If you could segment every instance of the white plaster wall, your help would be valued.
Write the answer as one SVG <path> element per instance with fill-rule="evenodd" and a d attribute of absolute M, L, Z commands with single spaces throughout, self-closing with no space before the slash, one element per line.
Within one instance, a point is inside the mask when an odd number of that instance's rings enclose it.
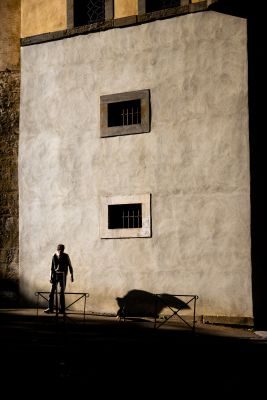
<path fill-rule="evenodd" d="M 19 172 L 20 192 L 20 264 L 22 293 L 33 300 L 34 290 L 49 290 L 50 261 L 58 243 L 64 243 L 73 263 L 75 283 L 68 283 L 68 290 L 90 292 L 88 310 L 104 312 L 117 312 L 116 297 L 125 295 L 130 289 L 140 289 L 155 292 L 199 294 L 197 313 L 209 315 L 252 316 L 250 245 L 250 207 L 247 84 L 246 20 L 213 12 L 204 12 L 122 29 L 116 29 L 22 48 L 22 83 Z M 152 238 L 100 239 L 99 230 L 100 196 L 141 194 L 152 193 Z M 152 127 L 149 133 L 118 137 L 100 138 L 100 119 L 99 100 L 102 95 L 142 89 L 151 89 Z"/>

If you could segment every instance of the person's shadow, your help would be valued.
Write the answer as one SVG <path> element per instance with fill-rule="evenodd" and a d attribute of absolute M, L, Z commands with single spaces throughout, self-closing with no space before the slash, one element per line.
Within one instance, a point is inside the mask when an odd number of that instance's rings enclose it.
<path fill-rule="evenodd" d="M 128 292 L 125 296 L 116 298 L 119 308 L 117 312 L 117 316 L 121 318 L 132 317 L 150 317 L 154 318 L 159 316 L 163 309 L 167 307 L 178 310 L 186 309 L 190 309 L 190 306 L 186 303 L 173 295 L 165 293 L 158 295 L 152 293 L 147 291 L 134 289 Z"/>

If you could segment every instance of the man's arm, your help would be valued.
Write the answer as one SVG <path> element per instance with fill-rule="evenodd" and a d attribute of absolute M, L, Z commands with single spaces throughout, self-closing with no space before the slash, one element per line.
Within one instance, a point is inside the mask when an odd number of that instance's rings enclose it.
<path fill-rule="evenodd" d="M 70 258 L 68 255 L 68 264 L 70 272 L 71 278 L 71 282 L 75 281 L 74 280 L 73 273 L 73 269 Z"/>
<path fill-rule="evenodd" d="M 52 257 L 51 267 L 50 276 L 50 283 L 53 283 L 55 276 L 55 268 L 54 261 L 54 257 Z"/>

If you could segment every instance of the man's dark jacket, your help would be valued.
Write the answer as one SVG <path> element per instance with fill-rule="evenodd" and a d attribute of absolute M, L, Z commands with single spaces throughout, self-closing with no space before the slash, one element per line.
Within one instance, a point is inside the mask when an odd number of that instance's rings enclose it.
<path fill-rule="evenodd" d="M 64 272 L 65 274 L 65 278 L 67 277 L 68 271 L 69 270 L 72 277 L 73 275 L 73 270 L 69 255 L 66 253 L 62 253 L 59 257 L 56 253 L 52 258 L 51 271 L 51 281 L 55 281 L 57 272 Z"/>

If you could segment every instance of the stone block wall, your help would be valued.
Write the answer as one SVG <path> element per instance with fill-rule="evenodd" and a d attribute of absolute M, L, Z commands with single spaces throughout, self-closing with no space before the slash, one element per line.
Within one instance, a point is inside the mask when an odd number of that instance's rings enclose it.
<path fill-rule="evenodd" d="M 18 180 L 17 167 L 18 149 L 19 127 L 19 101 L 20 79 L 20 73 L 16 71 L 5 70 L 0 72 L 0 177 L 0 258 L 0 305 L 7 302 L 15 300 L 17 291 L 19 270 L 18 257 L 19 250 L 18 231 Z"/>

